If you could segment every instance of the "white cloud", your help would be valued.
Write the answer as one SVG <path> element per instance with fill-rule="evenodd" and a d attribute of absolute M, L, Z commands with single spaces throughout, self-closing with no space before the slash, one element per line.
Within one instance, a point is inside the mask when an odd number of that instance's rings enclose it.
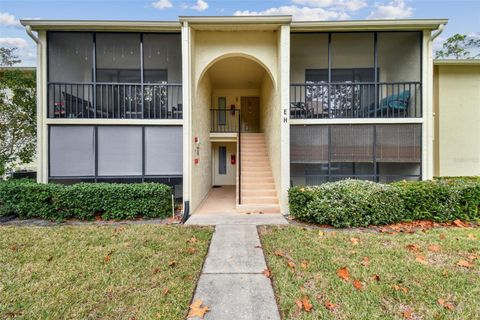
<path fill-rule="evenodd" d="M 368 19 L 397 19 L 408 18 L 413 15 L 413 8 L 406 5 L 404 0 L 394 0 L 387 4 L 375 3 L 374 8 L 375 8 L 368 17 Z"/>
<path fill-rule="evenodd" d="M 356 11 L 367 6 L 367 2 L 364 0 L 292 0 L 293 3 L 296 4 L 316 8 L 327 8 L 341 10 L 352 11 Z"/>
<path fill-rule="evenodd" d="M 3 38 L 4 37 L 0 38 L 0 46 L 15 47 L 20 48 L 18 49 L 23 49 L 28 47 L 28 43 L 25 39 L 21 38 L 9 38 L 7 37 Z"/>
<path fill-rule="evenodd" d="M 160 10 L 165 9 L 172 8 L 173 6 L 170 0 L 159 0 L 154 2 L 153 1 L 152 6 L 155 8 Z"/>
<path fill-rule="evenodd" d="M 188 8 L 199 11 L 203 11 L 207 9 L 209 7 L 208 3 L 203 0 L 197 0 L 196 4 Z"/>
<path fill-rule="evenodd" d="M 237 11 L 233 14 L 236 16 L 247 16 L 270 15 L 292 15 L 294 20 L 300 20 L 309 21 L 320 20 L 343 19 L 348 19 L 349 15 L 345 12 L 328 10 L 319 7 L 315 8 L 305 7 L 300 7 L 294 5 L 290 6 L 284 6 L 276 8 L 272 8 L 262 11 Z"/>
<path fill-rule="evenodd" d="M 21 27 L 20 21 L 13 15 L 5 12 L 0 12 L 0 25 L 6 26 L 9 27 Z"/>

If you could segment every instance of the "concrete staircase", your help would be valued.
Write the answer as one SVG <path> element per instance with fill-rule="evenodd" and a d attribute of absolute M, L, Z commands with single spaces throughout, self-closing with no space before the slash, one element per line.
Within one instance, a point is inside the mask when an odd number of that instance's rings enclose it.
<path fill-rule="evenodd" d="M 280 213 L 280 209 L 269 160 L 263 133 L 241 133 L 241 204 L 237 206 L 237 210 L 241 212 L 249 212 L 253 213 L 257 212 L 268 213 Z"/>

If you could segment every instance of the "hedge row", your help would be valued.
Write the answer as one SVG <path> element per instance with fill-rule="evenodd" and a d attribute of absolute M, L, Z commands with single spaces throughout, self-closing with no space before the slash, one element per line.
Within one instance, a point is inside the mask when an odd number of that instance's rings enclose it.
<path fill-rule="evenodd" d="M 480 220 L 480 178 L 458 178 L 441 179 L 430 181 L 403 181 L 390 184 L 381 184 L 367 181 L 353 180 L 347 180 L 308 187 L 292 187 L 289 191 L 290 214 L 300 220 L 313 223 L 331 225 L 335 227 L 355 227 L 373 225 L 379 225 L 416 220 L 431 220 L 439 222 L 453 221 L 457 219 L 466 220 Z"/>
<path fill-rule="evenodd" d="M 154 183 L 132 184 L 86 183 L 81 183 L 69 186 L 54 184 L 40 184 L 26 180 L 10 180 L 0 183 L 0 216 L 14 215 L 23 218 L 41 218 L 55 220 L 60 220 L 68 218 L 75 218 L 85 220 L 93 219 L 97 215 L 101 215 L 103 219 L 130 219 L 140 216 L 152 218 L 157 217 L 167 217 L 172 211 L 171 194 L 171 188 L 166 185 Z"/>

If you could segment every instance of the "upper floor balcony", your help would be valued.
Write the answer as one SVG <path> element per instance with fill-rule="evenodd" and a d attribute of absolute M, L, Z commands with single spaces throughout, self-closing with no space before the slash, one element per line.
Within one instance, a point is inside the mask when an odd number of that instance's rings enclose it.
<path fill-rule="evenodd" d="M 93 118 L 116 119 L 182 119 L 183 111 L 182 92 L 181 49 L 180 34 L 130 33 L 49 32 L 47 41 L 48 51 L 48 106 L 47 114 L 49 118 Z"/>
<path fill-rule="evenodd" d="M 422 32 L 356 32 L 354 33 L 294 33 L 291 37 L 291 55 L 290 118 L 295 119 L 372 118 L 422 118 Z"/>

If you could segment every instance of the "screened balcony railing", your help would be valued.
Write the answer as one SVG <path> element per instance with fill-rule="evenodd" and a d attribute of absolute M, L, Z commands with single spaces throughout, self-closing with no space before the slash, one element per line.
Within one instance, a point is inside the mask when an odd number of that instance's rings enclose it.
<path fill-rule="evenodd" d="M 422 91 L 420 82 L 397 82 L 393 83 L 357 82 L 343 83 L 290 84 L 290 119 L 349 118 L 414 118 L 422 116 Z"/>
<path fill-rule="evenodd" d="M 66 83 L 50 82 L 48 86 L 49 101 L 48 108 L 48 118 L 92 118 L 115 119 L 182 119 L 183 114 L 182 91 L 182 85 L 178 84 L 124 83 Z"/>
<path fill-rule="evenodd" d="M 239 131 L 241 124 L 240 109 L 211 109 L 211 132 L 222 133 L 235 133 Z"/>

